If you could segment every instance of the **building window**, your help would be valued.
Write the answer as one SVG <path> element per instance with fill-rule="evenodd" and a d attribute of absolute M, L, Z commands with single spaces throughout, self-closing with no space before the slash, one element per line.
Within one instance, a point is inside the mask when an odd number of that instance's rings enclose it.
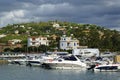
<path fill-rule="evenodd" d="M 70 43 L 68 41 L 67 46 L 70 46 Z"/>
<path fill-rule="evenodd" d="M 63 47 L 63 42 L 62 45 Z"/>
<path fill-rule="evenodd" d="M 41 45 L 41 41 L 39 44 Z"/>
<path fill-rule="evenodd" d="M 43 38 L 43 40 L 46 40 L 46 38 Z"/>
<path fill-rule="evenodd" d="M 35 42 L 32 42 L 32 45 L 35 45 Z"/>
<path fill-rule="evenodd" d="M 33 40 L 35 40 L 34 36 L 32 39 Z"/>
<path fill-rule="evenodd" d="M 76 46 L 76 43 L 74 43 L 74 46 Z"/>

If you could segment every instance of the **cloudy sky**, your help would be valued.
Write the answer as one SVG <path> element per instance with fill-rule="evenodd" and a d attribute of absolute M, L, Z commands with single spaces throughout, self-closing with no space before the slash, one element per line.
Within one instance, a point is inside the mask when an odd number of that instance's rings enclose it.
<path fill-rule="evenodd" d="M 38 21 L 58 20 L 62 21 L 66 21 L 80 23 L 85 23 L 96 24 L 98 25 L 108 27 L 106 28 L 118 29 L 120 25 L 120 0 L 0 0 L 0 27 L 2 27 L 8 24 L 19 23 L 23 22 Z"/>

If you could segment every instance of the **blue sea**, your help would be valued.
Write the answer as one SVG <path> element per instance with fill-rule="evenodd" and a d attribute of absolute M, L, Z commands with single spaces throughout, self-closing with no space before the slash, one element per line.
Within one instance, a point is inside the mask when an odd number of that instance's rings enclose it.
<path fill-rule="evenodd" d="M 25 66 L 13 65 L 9 65 L 5 64 L 7 65 L 0 65 L 0 80 L 120 80 L 120 72 L 96 72 L 88 71 L 72 70 L 55 70 L 45 69 L 38 67 L 31 67 Z"/>

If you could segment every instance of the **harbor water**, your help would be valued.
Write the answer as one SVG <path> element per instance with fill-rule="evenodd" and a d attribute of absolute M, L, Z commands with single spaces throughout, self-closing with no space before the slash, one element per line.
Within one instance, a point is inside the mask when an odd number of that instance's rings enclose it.
<path fill-rule="evenodd" d="M 0 65 L 0 80 L 120 80 L 120 72 L 96 72 L 88 71 L 72 70 L 55 70 L 45 69 L 38 67 L 33 67 L 23 66 L 15 65 L 11 65 L 3 64 L 5 65 Z"/>

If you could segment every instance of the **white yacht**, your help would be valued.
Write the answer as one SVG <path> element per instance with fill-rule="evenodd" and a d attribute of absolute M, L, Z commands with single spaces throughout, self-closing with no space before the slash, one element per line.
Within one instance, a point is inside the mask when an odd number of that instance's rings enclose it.
<path fill-rule="evenodd" d="M 68 55 L 70 56 L 66 56 L 52 60 L 52 59 L 48 61 L 48 60 L 43 63 L 43 65 L 45 68 L 54 69 L 86 69 L 86 67 L 87 67 L 85 63 L 81 62 L 79 58 L 78 58 L 74 55 Z"/>

